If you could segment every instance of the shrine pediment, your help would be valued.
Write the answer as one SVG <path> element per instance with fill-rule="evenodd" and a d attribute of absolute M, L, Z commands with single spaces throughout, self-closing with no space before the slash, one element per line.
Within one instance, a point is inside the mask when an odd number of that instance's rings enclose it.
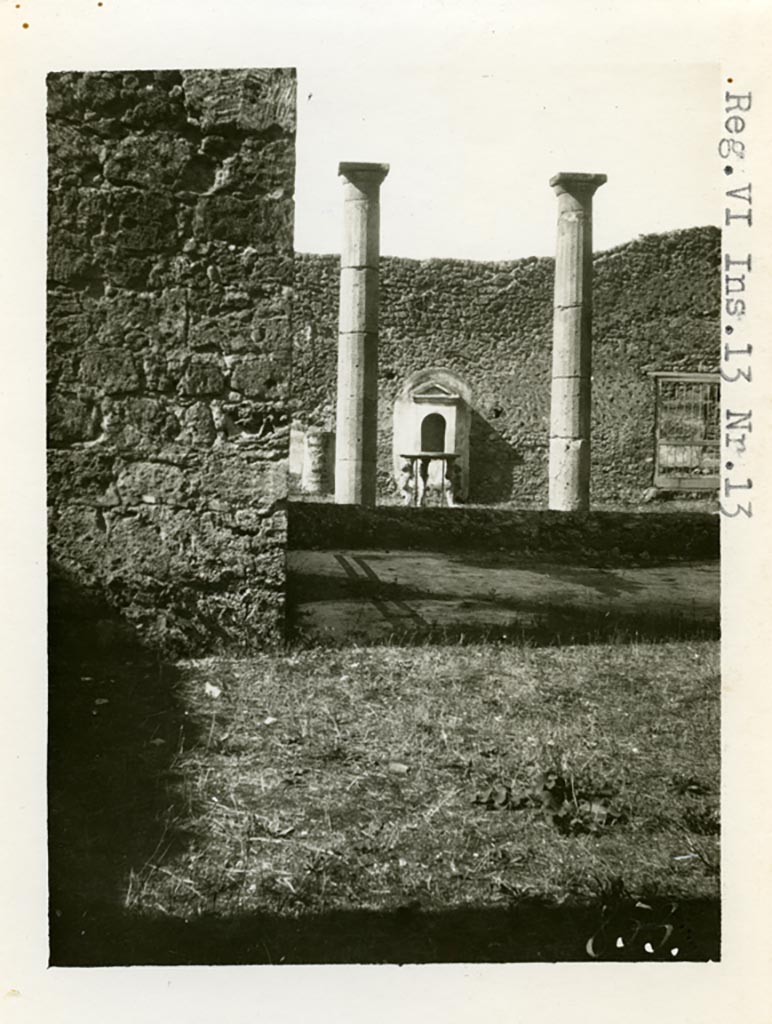
<path fill-rule="evenodd" d="M 457 404 L 460 400 L 460 395 L 441 384 L 432 381 L 420 385 L 411 392 L 410 396 L 413 401 L 437 404 Z"/>

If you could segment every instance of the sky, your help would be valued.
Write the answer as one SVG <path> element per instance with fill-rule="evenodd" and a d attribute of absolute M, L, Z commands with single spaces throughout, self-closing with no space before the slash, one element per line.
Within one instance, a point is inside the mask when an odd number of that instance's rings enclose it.
<path fill-rule="evenodd" d="M 719 222 L 720 170 L 715 144 L 720 131 L 721 72 L 716 64 L 588 65 L 521 65 L 514 61 L 479 63 L 435 60 L 429 64 L 381 65 L 358 61 L 299 65 L 295 248 L 301 252 L 339 252 L 342 227 L 342 188 L 336 172 L 339 160 L 387 162 L 392 168 L 381 189 L 381 250 L 384 255 L 502 260 L 553 254 L 557 203 L 548 181 L 557 171 L 582 171 L 608 174 L 608 183 L 595 194 L 594 248 L 601 251 L 644 234 Z"/>

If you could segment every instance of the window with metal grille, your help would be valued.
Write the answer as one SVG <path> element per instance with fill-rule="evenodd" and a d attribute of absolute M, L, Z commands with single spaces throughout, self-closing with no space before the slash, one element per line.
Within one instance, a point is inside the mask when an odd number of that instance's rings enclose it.
<path fill-rule="evenodd" d="M 655 384 L 655 424 L 654 487 L 665 490 L 688 491 L 718 489 L 720 480 L 720 407 L 719 374 L 705 373 L 657 372 L 653 374 Z"/>

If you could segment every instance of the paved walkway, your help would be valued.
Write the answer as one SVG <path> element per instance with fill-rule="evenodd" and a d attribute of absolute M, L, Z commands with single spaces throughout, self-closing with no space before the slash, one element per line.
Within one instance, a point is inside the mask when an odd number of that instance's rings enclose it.
<path fill-rule="evenodd" d="M 719 562 L 681 563 L 647 567 L 603 568 L 525 560 L 516 555 L 461 552 L 445 553 L 418 551 L 359 551 L 289 551 L 287 560 L 290 576 L 290 616 L 296 634 L 312 639 L 372 641 L 403 637 L 486 635 L 494 637 L 529 635 L 548 641 L 552 635 L 565 641 L 620 632 L 666 637 L 719 631 Z"/>

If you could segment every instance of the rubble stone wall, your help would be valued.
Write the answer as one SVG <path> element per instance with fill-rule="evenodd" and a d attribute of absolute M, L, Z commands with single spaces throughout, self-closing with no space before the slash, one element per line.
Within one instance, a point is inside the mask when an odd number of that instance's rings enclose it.
<path fill-rule="evenodd" d="M 546 507 L 554 261 L 536 258 L 497 263 L 439 260 L 420 261 L 383 257 L 380 266 L 379 417 L 379 487 L 381 500 L 397 497 L 391 469 L 394 400 L 408 376 L 430 366 L 445 367 L 462 377 L 472 388 L 469 501 L 476 503 L 512 502 Z M 653 481 L 654 384 L 648 372 L 660 370 L 711 371 L 718 368 L 720 336 L 720 231 L 707 227 L 646 236 L 594 257 L 593 403 L 592 432 L 592 503 L 635 504 Z M 296 262 L 297 294 L 294 310 L 293 397 L 301 424 L 334 431 L 339 262 L 336 256 L 298 255 Z"/>
<path fill-rule="evenodd" d="M 63 575 L 86 592 L 99 593 L 144 640 L 188 653 L 222 647 L 252 649 L 281 640 L 284 614 L 287 464 L 289 433 L 295 124 L 295 73 L 289 69 L 53 73 L 48 78 L 49 191 L 48 342 L 49 546 L 54 579 Z"/>
<path fill-rule="evenodd" d="M 504 551 L 547 561 L 556 559 L 565 564 L 590 562 L 595 565 L 656 564 L 672 561 L 718 560 L 720 549 L 720 515 L 702 512 L 636 512 L 620 511 L 574 512 L 496 508 L 466 508 L 354 507 L 310 501 L 290 503 L 288 546 L 291 550 L 314 549 L 318 550 L 355 549 L 371 550 Z"/>

